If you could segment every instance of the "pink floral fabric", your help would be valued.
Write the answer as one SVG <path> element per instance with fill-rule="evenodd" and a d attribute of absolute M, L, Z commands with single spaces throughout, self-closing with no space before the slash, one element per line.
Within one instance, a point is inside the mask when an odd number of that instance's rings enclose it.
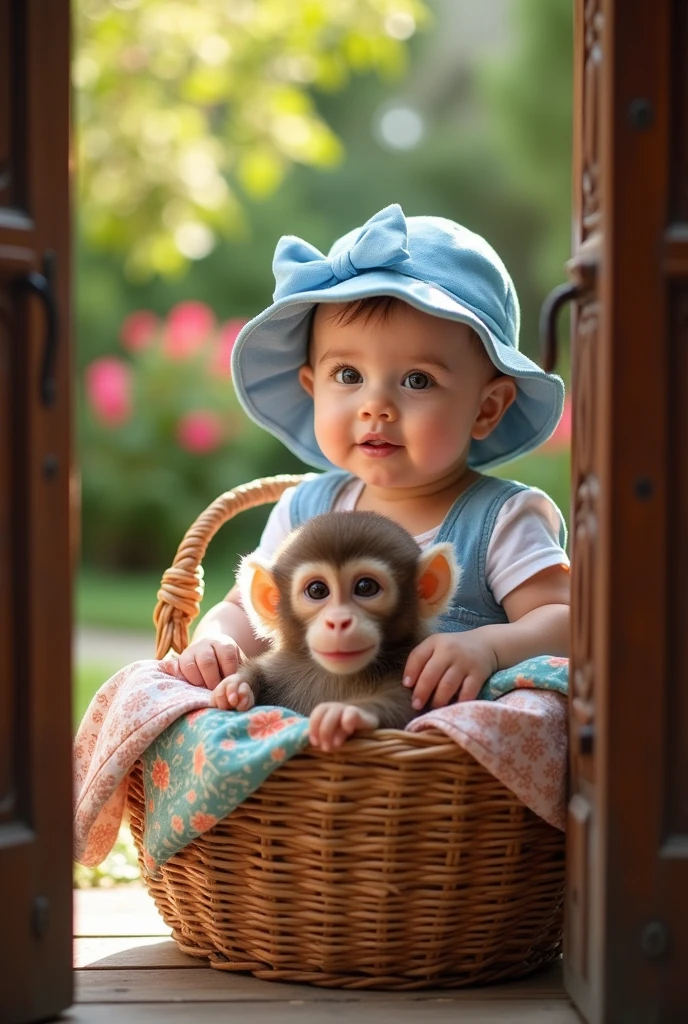
<path fill-rule="evenodd" d="M 88 707 L 77 733 L 74 746 L 74 763 L 75 819 L 74 823 L 75 859 L 87 866 L 95 866 L 105 859 L 115 843 L 124 812 L 129 771 L 148 747 L 170 724 L 186 713 L 210 706 L 210 691 L 192 686 L 166 673 L 155 660 L 144 660 L 125 666 L 101 686 Z"/>

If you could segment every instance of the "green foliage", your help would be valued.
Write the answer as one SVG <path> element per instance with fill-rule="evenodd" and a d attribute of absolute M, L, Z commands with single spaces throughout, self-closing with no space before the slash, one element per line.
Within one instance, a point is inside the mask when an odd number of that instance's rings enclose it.
<path fill-rule="evenodd" d="M 332 168 L 343 158 L 341 141 L 316 108 L 311 91 L 343 89 L 352 72 L 374 72 L 384 78 L 400 74 L 405 62 L 405 40 L 428 16 L 421 0 L 157 0 L 80 0 L 76 10 L 77 42 L 74 79 L 78 92 L 78 146 L 83 224 L 89 240 L 97 246 L 125 253 L 128 272 L 137 277 L 179 274 L 190 260 L 210 253 L 220 234 L 245 235 L 247 224 L 242 195 L 261 199 L 273 193 L 293 163 Z"/>
<path fill-rule="evenodd" d="M 267 474 L 275 464 L 278 443 L 251 423 L 238 406 L 228 373 L 229 347 L 236 325 L 225 326 L 224 332 L 210 326 L 211 312 L 198 304 L 176 306 L 165 324 L 160 324 L 139 348 L 130 346 L 128 358 L 108 357 L 96 360 L 86 368 L 80 423 L 83 523 L 82 550 L 89 564 L 138 570 L 167 568 L 188 526 L 219 493 L 254 477 Z M 244 514 L 230 536 L 222 532 L 214 550 L 235 562 L 237 553 L 251 548 L 253 518 Z M 284 471 L 301 468 L 296 459 L 283 458 Z"/>
<path fill-rule="evenodd" d="M 564 278 L 563 266 L 570 254 L 570 215 L 572 136 L 573 37 L 573 6 L 570 0 L 520 0 L 511 10 L 515 39 L 514 51 L 511 60 L 487 63 L 481 70 L 481 84 L 492 113 L 492 135 L 494 150 L 507 171 L 507 180 L 514 204 L 527 204 L 538 216 L 541 238 L 532 271 L 543 289 L 548 290 Z"/>

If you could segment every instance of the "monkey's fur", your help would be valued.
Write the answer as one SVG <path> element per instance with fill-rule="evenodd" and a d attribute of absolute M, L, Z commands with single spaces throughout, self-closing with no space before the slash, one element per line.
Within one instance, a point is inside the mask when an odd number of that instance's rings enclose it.
<path fill-rule="evenodd" d="M 244 605 L 258 634 L 272 638 L 273 648 L 240 666 L 238 674 L 251 687 L 256 703 L 282 706 L 307 716 L 320 703 L 333 701 L 347 703 L 376 714 L 381 728 L 402 728 L 419 712 L 411 707 L 412 691 L 401 683 L 408 655 L 431 632 L 429 621 L 444 610 L 454 591 L 458 574 L 451 545 L 436 545 L 424 553 L 404 527 L 374 512 L 331 512 L 312 518 L 288 537 L 269 566 L 250 558 L 244 560 L 239 577 Z M 296 576 L 304 565 L 327 565 L 334 580 L 343 579 L 348 564 L 356 580 L 373 578 L 387 580 L 380 568 L 385 567 L 392 582 L 386 589 L 397 598 L 384 610 L 371 610 L 366 602 L 351 598 L 348 605 L 362 618 L 364 627 L 379 637 L 379 647 L 368 663 L 349 673 L 345 670 L 332 672 L 316 661 L 306 636 L 308 622 L 294 609 L 293 590 Z M 269 616 L 250 602 L 256 572 L 264 572 L 275 589 L 270 595 Z M 436 581 L 433 569 L 440 566 L 440 584 Z M 427 592 L 429 575 L 431 579 L 429 596 L 422 594 L 424 583 Z"/>

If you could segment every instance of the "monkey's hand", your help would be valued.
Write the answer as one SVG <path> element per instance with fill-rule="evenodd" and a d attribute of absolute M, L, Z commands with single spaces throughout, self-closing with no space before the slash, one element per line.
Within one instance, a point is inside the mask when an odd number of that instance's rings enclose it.
<path fill-rule="evenodd" d="M 186 681 L 195 686 L 199 686 L 214 690 L 222 680 L 236 673 L 243 658 L 242 652 L 232 638 L 224 634 L 217 637 L 205 637 L 191 643 L 178 657 L 172 654 L 166 656 L 160 663 L 164 671 Z"/>
<path fill-rule="evenodd" d="M 242 712 L 250 710 L 255 704 L 254 694 L 249 684 L 239 673 L 222 680 L 215 688 L 211 695 L 211 705 L 221 710 Z"/>
<path fill-rule="evenodd" d="M 337 702 L 325 702 L 316 706 L 309 716 L 309 741 L 314 746 L 318 746 L 326 752 L 341 746 L 349 736 L 359 731 L 371 731 L 379 727 L 379 716 L 374 712 L 349 704 Z"/>

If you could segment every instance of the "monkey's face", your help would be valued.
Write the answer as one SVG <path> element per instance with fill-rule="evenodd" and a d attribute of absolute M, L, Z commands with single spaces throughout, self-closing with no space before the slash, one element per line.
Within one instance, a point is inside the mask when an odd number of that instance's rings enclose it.
<path fill-rule="evenodd" d="M 289 597 L 293 614 L 303 625 L 307 645 L 314 660 L 330 673 L 345 675 L 363 670 L 378 654 L 382 637 L 382 623 L 391 616 L 398 605 L 399 595 L 396 583 L 385 562 L 368 558 L 350 561 L 339 567 L 325 561 L 305 563 L 299 567 L 292 579 Z"/>
<path fill-rule="evenodd" d="M 427 630 L 423 622 L 442 614 L 451 599 L 459 575 L 451 544 L 436 544 L 422 552 L 408 532 L 393 521 L 372 512 L 329 512 L 313 518 L 292 532 L 270 564 L 254 555 L 242 560 L 238 578 L 244 606 L 257 634 L 271 639 L 276 650 L 287 650 L 297 657 L 309 657 L 329 673 L 344 676 L 369 670 L 377 657 L 421 641 Z"/>

